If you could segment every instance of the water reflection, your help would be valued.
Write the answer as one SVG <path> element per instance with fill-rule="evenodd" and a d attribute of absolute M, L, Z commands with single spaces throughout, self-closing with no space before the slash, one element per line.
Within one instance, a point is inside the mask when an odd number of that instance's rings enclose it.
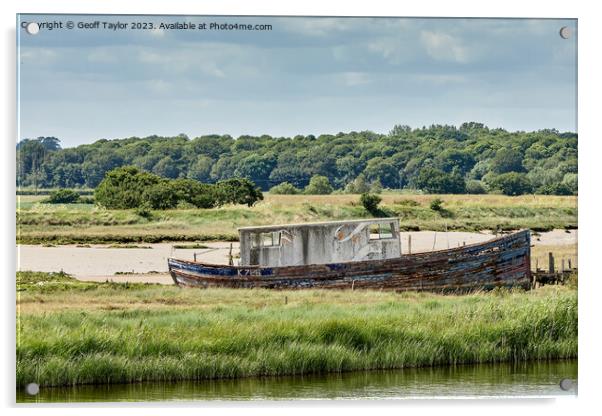
<path fill-rule="evenodd" d="M 523 396 L 540 397 L 576 394 L 576 387 L 564 392 L 559 386 L 561 379 L 577 380 L 577 360 L 564 361 L 511 364 L 490 364 L 381 371 L 356 372 L 340 374 L 202 381 L 198 382 L 144 383 L 117 385 L 83 386 L 64 388 L 41 388 L 37 396 L 29 396 L 23 391 L 17 391 L 17 402 L 87 402 L 229 400 L 280 400 L 303 399 L 381 399 L 468 396 L 488 397 L 511 396 Z"/>

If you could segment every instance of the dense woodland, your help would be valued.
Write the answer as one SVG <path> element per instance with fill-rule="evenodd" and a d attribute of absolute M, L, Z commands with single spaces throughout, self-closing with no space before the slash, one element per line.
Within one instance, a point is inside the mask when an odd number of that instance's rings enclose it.
<path fill-rule="evenodd" d="M 90 144 L 62 149 L 58 138 L 50 137 L 23 139 L 17 146 L 17 186 L 40 188 L 96 188 L 108 172 L 118 167 L 130 165 L 165 178 L 189 178 L 205 183 L 214 183 L 233 178 L 248 178 L 265 191 L 275 187 L 274 192 L 295 193 L 305 189 L 309 194 L 314 187 L 317 193 L 334 191 L 363 193 L 375 188 L 410 189 L 433 193 L 473 193 L 500 192 L 510 195 L 529 193 L 570 195 L 577 193 L 577 134 L 546 130 L 531 132 L 509 132 L 503 129 L 491 129 L 479 123 L 470 122 L 459 126 L 436 125 L 415 129 L 397 124 L 388 134 L 379 134 L 368 131 L 343 133 L 332 135 L 283 137 L 257 136 L 241 136 L 235 139 L 227 135 L 208 135 L 191 139 L 184 134 L 173 137 L 152 136 L 144 138 L 135 137 L 113 140 L 102 139 Z M 314 181 L 307 191 L 313 176 Z"/>

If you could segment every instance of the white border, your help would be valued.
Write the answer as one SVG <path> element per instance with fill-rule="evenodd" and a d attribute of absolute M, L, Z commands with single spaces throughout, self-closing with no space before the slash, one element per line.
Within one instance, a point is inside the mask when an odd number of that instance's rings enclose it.
<path fill-rule="evenodd" d="M 473 401 L 449 400 L 418 402 L 334 402 L 242 404 L 206 404 L 200 412 L 225 411 L 255 415 L 320 413 L 332 412 L 335 407 L 344 407 L 344 413 L 364 414 L 372 407 L 377 407 L 378 413 L 395 414 L 405 411 L 460 414 L 505 414 L 519 410 L 542 410 L 549 414 L 577 413 L 594 407 L 600 384 L 600 335 L 599 310 L 602 276 L 597 263 L 600 231 L 599 213 L 601 200 L 599 193 L 601 125 L 600 109 L 596 102 L 601 95 L 599 75 L 602 71 L 599 51 L 600 37 L 600 17 L 593 6 L 569 1 L 530 2 L 523 0 L 507 0 L 494 3 L 468 0 L 404 2 L 394 4 L 379 0 L 361 1 L 331 1 L 307 0 L 303 1 L 225 0 L 219 2 L 176 0 L 133 2 L 117 2 L 96 0 L 78 1 L 17 0 L 2 2 L 3 55 L 2 76 L 4 96 L 1 104 L 4 130 L 3 194 L 2 214 L 4 236 L 2 250 L 4 311 L 2 318 L 3 333 L 2 352 L 2 403 L 9 407 L 14 400 L 14 291 L 15 239 L 14 148 L 16 136 L 15 119 L 15 13 L 87 13 L 176 14 L 301 15 L 483 17 L 534 17 L 579 18 L 579 183 L 580 187 L 579 206 L 580 231 L 579 240 L 581 277 L 579 293 L 580 350 L 579 355 L 579 396 L 577 400 L 564 398 L 553 401 L 529 400 Z M 163 414 L 167 410 L 151 404 L 139 410 L 130 405 L 124 409 L 130 414 Z M 82 414 L 78 409 L 52 406 L 43 410 L 47 415 Z M 179 406 L 174 412 L 197 415 L 200 409 Z M 104 408 L 88 407 L 85 413 L 103 415 L 108 411 Z M 39 408 L 27 408 L 24 413 L 40 412 Z"/>

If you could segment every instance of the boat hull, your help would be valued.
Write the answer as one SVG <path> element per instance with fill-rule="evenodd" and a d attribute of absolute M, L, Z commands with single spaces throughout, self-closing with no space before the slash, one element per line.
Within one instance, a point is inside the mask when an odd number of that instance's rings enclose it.
<path fill-rule="evenodd" d="M 393 259 L 281 267 L 241 266 L 217 265 L 170 258 L 168 264 L 170 273 L 176 284 L 185 287 L 267 288 L 272 289 L 346 289 L 344 288 L 425 291 L 458 291 L 520 286 L 528 289 L 531 285 L 530 260 L 530 230 L 523 230 L 516 233 L 497 238 L 484 243 L 469 245 L 451 249 L 406 255 Z"/>

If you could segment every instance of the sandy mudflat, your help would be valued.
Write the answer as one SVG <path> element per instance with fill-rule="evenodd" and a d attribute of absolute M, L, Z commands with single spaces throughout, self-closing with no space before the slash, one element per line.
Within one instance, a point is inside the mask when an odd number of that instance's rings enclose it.
<path fill-rule="evenodd" d="M 139 245 L 152 248 L 110 248 L 100 245 L 93 245 L 89 247 L 79 247 L 71 245 L 52 247 L 44 247 L 40 245 L 22 245 L 17 247 L 17 270 L 56 272 L 62 270 L 84 281 L 149 282 L 168 284 L 174 283 L 167 272 L 167 258 L 172 257 L 191 260 L 197 252 L 197 260 L 217 264 L 228 264 L 229 243 L 224 242 L 204 243 L 209 249 L 173 249 L 174 243 L 148 244 Z M 494 237 L 491 233 L 443 232 L 422 231 L 401 233 L 402 253 L 408 254 L 408 236 L 411 236 L 413 253 L 444 249 L 486 241 Z M 577 230 L 556 230 L 532 237 L 532 243 L 536 245 L 568 245 L 577 243 Z M 233 254 L 238 255 L 238 243 L 233 243 Z M 115 274 L 119 272 L 128 274 Z"/>

